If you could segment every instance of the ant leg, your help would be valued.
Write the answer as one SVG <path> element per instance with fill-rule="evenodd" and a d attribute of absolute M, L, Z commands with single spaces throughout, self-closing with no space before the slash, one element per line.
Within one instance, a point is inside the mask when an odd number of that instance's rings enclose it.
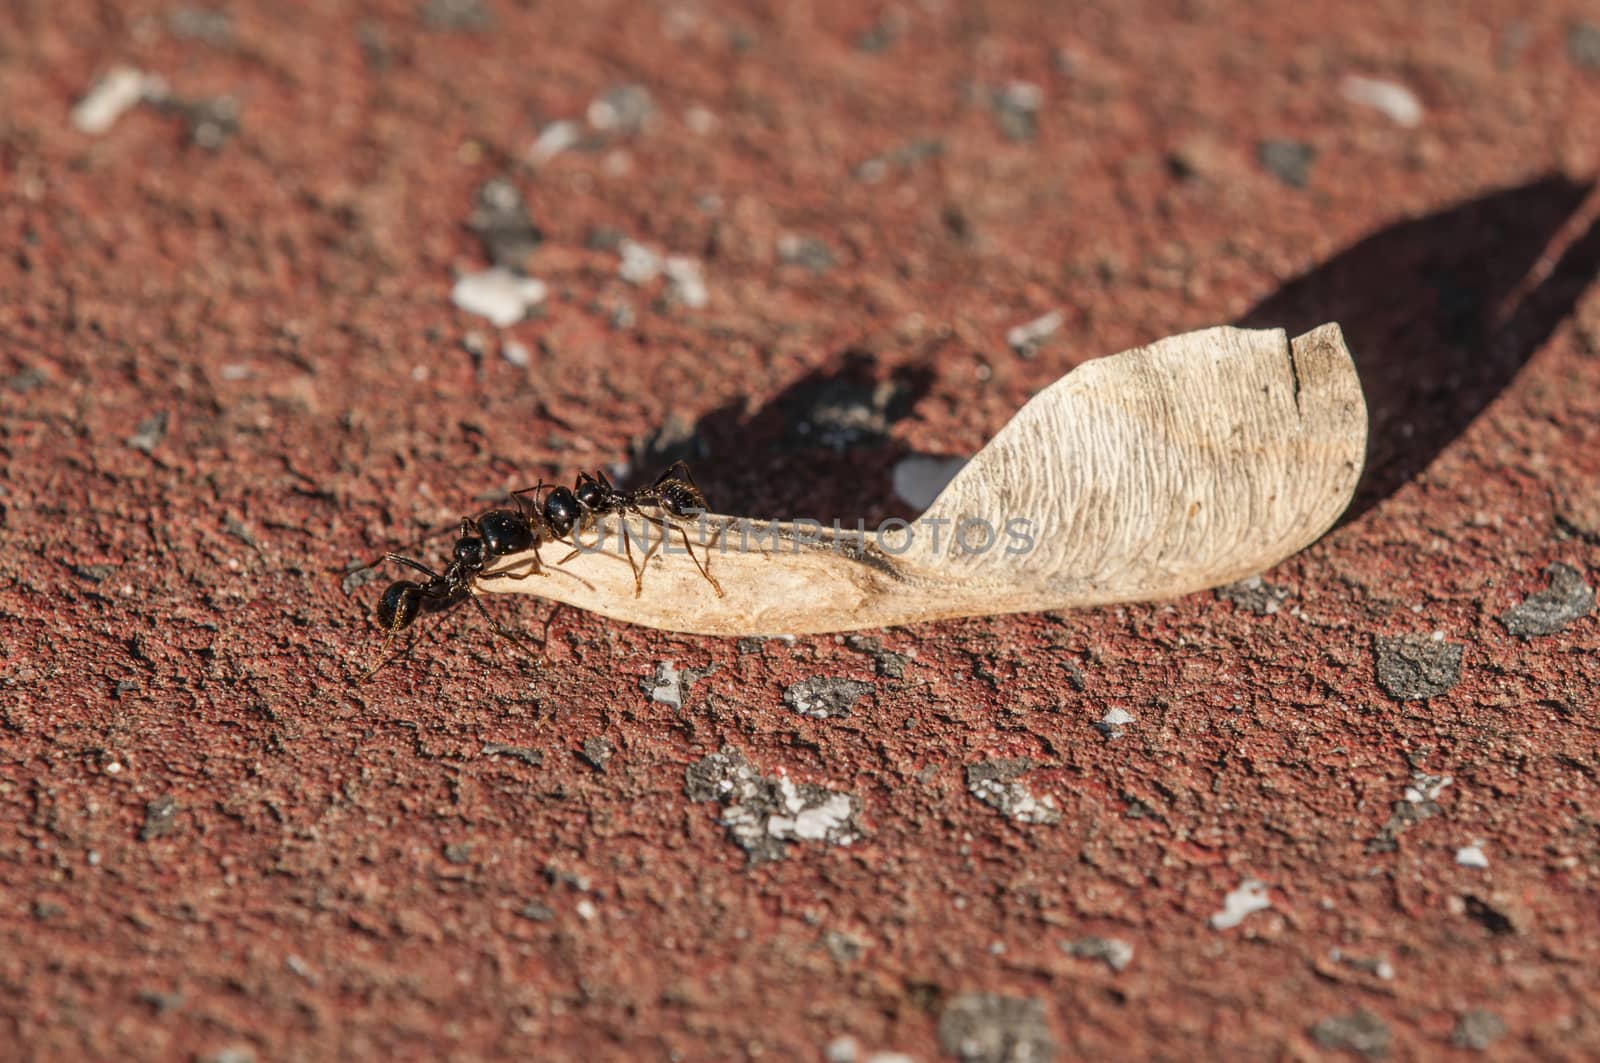
<path fill-rule="evenodd" d="M 474 593 L 470 598 L 478 610 L 495 633 L 517 644 L 535 660 L 536 665 L 540 655 L 534 651 L 530 643 L 498 622 L 482 603 L 478 596 Z"/>
<path fill-rule="evenodd" d="M 635 561 L 631 546 L 631 539 L 625 515 L 619 514 L 618 518 L 620 532 L 623 542 L 627 559 L 633 571 L 635 582 L 635 598 L 641 597 L 642 592 L 642 571 L 640 567 Z M 648 553 L 645 560 L 648 560 Z"/>
<path fill-rule="evenodd" d="M 455 530 L 458 526 L 454 524 L 448 524 L 435 527 L 427 531 L 410 545 L 409 549 L 417 549 L 430 539 L 450 531 Z M 385 560 L 393 560 L 393 555 L 385 554 L 367 563 L 347 570 L 351 572 L 357 572 L 376 567 Z"/>
<path fill-rule="evenodd" d="M 542 635 L 542 641 L 547 653 L 551 626 L 555 618 L 559 613 L 563 607 L 563 603 L 556 602 L 547 617 Z"/>
<path fill-rule="evenodd" d="M 427 576 L 434 581 L 438 581 L 443 578 L 431 569 L 413 559 L 394 553 L 388 553 L 380 560 L 386 560 L 415 570 Z M 436 597 L 434 594 L 428 597 Z"/>
<path fill-rule="evenodd" d="M 407 624 L 404 612 L 398 609 L 387 633 L 376 662 L 357 682 L 363 684 L 370 680 L 388 661 L 388 650 L 394 639 Z M 451 593 L 429 586 L 416 587 L 416 592 L 419 596 L 435 600 L 448 599 Z M 429 571 L 423 566 L 406 558 L 390 555 L 390 559 L 406 564 L 425 572 Z M 440 579 L 434 576 L 435 583 Z"/>
<path fill-rule="evenodd" d="M 395 638 L 404 626 L 398 613 L 391 624 L 375 662 L 358 680 L 358 684 L 365 684 L 389 661 L 388 654 L 389 648 Z"/>
<path fill-rule="evenodd" d="M 707 568 L 694 554 L 685 528 L 676 524 L 675 528 L 683 539 L 686 551 L 701 573 L 711 583 L 718 598 L 725 597 L 724 592 L 720 584 L 709 572 Z"/>

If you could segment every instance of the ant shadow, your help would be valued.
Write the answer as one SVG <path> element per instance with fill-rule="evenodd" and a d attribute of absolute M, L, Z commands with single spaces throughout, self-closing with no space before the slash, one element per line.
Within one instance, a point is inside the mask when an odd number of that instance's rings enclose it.
<path fill-rule="evenodd" d="M 1574 308 L 1583 291 L 1600 275 L 1600 219 L 1569 244 L 1559 261 L 1529 289 L 1530 274 L 1583 207 L 1595 184 L 1549 175 L 1379 230 L 1278 289 L 1234 322 L 1241 327 L 1282 328 L 1292 337 L 1328 321 L 1339 322 L 1356 361 L 1370 414 L 1367 468 L 1343 523 L 1355 519 L 1426 469 L 1506 386 Z M 752 413 L 737 403 L 710 411 L 688 432 L 666 433 L 673 446 L 635 448 L 633 468 L 641 474 L 680 458 L 691 461 L 713 506 L 758 516 L 864 517 L 870 525 L 887 516 L 910 516 L 886 488 L 907 448 L 893 441 L 889 428 L 925 396 L 935 379 L 930 363 L 885 370 L 866 351 L 844 351 L 833 367 L 811 372 Z M 769 461 L 730 461 L 732 455 L 771 455 Z"/>
<path fill-rule="evenodd" d="M 1288 283 L 1242 316 L 1236 324 L 1246 327 L 1283 327 L 1292 337 L 1327 321 L 1339 322 L 1356 362 L 1370 414 L 1367 463 L 1353 503 L 1341 522 L 1352 521 L 1425 470 L 1445 447 L 1462 433 L 1571 313 L 1583 292 L 1600 273 L 1600 220 L 1574 241 L 1537 285 L 1526 289 L 1531 273 L 1595 187 L 1550 175 L 1516 187 L 1500 190 L 1433 214 L 1384 228 Z"/>
<path fill-rule="evenodd" d="M 893 424 L 907 416 L 932 388 L 936 374 L 929 363 L 886 368 L 867 351 L 848 348 L 828 366 L 802 376 L 753 412 L 740 403 L 725 404 L 697 419 L 692 431 L 658 432 L 656 438 L 669 440 L 666 446 L 653 446 L 650 438 L 634 447 L 631 466 L 635 475 L 643 475 L 679 459 L 687 460 L 715 510 L 773 519 L 812 518 L 820 521 L 864 519 L 870 526 L 891 515 L 902 515 L 903 503 L 886 490 L 864 495 L 863 487 L 889 483 L 894 465 L 910 451 L 890 437 Z M 770 462 L 742 462 L 727 460 L 734 455 L 769 455 Z"/>

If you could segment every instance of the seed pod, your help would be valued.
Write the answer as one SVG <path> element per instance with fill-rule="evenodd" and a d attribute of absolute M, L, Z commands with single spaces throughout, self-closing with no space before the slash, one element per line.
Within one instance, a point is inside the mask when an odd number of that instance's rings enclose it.
<path fill-rule="evenodd" d="M 489 580 L 481 590 L 535 593 L 628 622 L 676 631 L 730 636 L 821 633 L 939 619 L 1169 598 L 1231 582 L 1271 567 L 1321 537 L 1351 501 L 1364 461 L 1368 419 L 1355 367 L 1337 324 L 1326 324 L 1291 341 L 1282 330 L 1205 329 L 1085 363 L 1030 400 L 956 476 L 921 517 L 900 531 L 836 529 L 716 515 L 686 526 L 726 596 L 712 594 L 674 536 L 663 545 L 660 529 L 631 521 L 636 553 L 645 532 L 653 550 L 642 594 L 635 598 L 632 571 L 620 554 L 616 519 L 606 521 L 606 550 L 585 550 L 562 567 L 578 579 Z"/>

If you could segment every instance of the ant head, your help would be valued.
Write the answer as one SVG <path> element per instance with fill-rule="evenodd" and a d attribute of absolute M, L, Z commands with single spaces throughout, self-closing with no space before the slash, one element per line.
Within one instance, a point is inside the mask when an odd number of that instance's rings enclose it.
<path fill-rule="evenodd" d="M 602 472 L 598 480 L 586 474 L 580 474 L 574 494 L 577 502 L 586 509 L 594 510 L 602 508 L 613 492 L 610 482 L 605 480 Z"/>
<path fill-rule="evenodd" d="M 545 499 L 543 509 L 543 517 L 551 532 L 558 537 L 569 533 L 581 514 L 579 500 L 572 491 L 564 487 L 557 486 L 551 489 Z M 585 486 L 580 481 L 580 490 Z"/>
<path fill-rule="evenodd" d="M 471 568 L 481 568 L 485 560 L 485 544 L 483 539 L 473 535 L 464 535 L 456 540 L 452 555 L 453 559 L 456 564 Z"/>
<path fill-rule="evenodd" d="M 530 549 L 535 543 L 534 529 L 527 518 L 521 513 L 500 509 L 490 511 L 477 518 L 477 525 L 484 549 L 490 557 L 500 557 Z"/>
<path fill-rule="evenodd" d="M 380 597 L 376 611 L 379 624 L 391 633 L 409 626 L 416 618 L 420 610 L 422 598 L 420 584 L 410 581 L 398 581 L 389 585 Z"/>

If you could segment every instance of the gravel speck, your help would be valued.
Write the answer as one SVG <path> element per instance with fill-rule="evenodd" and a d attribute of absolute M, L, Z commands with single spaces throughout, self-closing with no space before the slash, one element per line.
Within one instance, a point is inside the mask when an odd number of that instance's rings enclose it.
<path fill-rule="evenodd" d="M 669 256 L 664 261 L 662 267 L 668 281 L 667 296 L 669 300 L 692 309 L 703 309 L 709 303 L 709 292 L 704 280 L 702 265 L 698 260 L 683 256 Z"/>
<path fill-rule="evenodd" d="M 854 680 L 816 676 L 788 686 L 782 696 L 785 706 L 796 713 L 818 719 L 836 718 L 848 715 L 857 701 L 873 691 L 873 684 Z"/>
<path fill-rule="evenodd" d="M 977 799 L 1015 822 L 1046 825 L 1058 823 L 1062 815 L 1051 797 L 1036 797 L 1018 780 L 1037 765 L 1027 758 L 989 760 L 967 766 L 965 771 L 968 790 Z"/>
<path fill-rule="evenodd" d="M 523 198 L 515 184 L 504 178 L 494 178 L 484 183 L 477 192 L 468 227 L 478 238 L 492 265 L 514 270 L 521 267 L 543 240 L 543 234 L 532 221 Z"/>
<path fill-rule="evenodd" d="M 540 132 L 528 150 L 527 157 L 530 165 L 537 167 L 582 142 L 583 138 L 582 126 L 577 122 L 569 120 L 561 120 L 546 125 Z"/>
<path fill-rule="evenodd" d="M 1436 799 L 1454 780 L 1450 775 L 1436 776 L 1416 770 L 1401 799 L 1393 804 L 1390 817 L 1377 835 L 1366 844 L 1365 853 L 1372 854 L 1396 851 L 1399 836 L 1410 828 L 1435 816 L 1442 810 Z"/>
<path fill-rule="evenodd" d="M 544 760 L 544 752 L 529 748 L 497 743 L 487 743 L 482 747 L 481 756 L 506 756 L 519 760 L 528 765 L 537 767 L 542 765 Z"/>
<path fill-rule="evenodd" d="M 452 288 L 451 301 L 462 310 L 485 317 L 497 327 L 508 327 L 522 320 L 530 308 L 542 302 L 548 293 L 543 281 L 520 275 L 499 265 L 486 270 L 461 276 Z"/>
<path fill-rule="evenodd" d="M 1055 1057 L 1056 1047 L 1046 1024 L 1043 1005 L 1036 999 L 977 993 L 955 995 L 942 1009 L 938 1025 L 939 1041 L 944 1050 L 964 1063 L 1046 1063 Z"/>
<path fill-rule="evenodd" d="M 1266 140 L 1258 145 L 1258 158 L 1262 166 L 1286 185 L 1296 188 L 1303 188 L 1308 184 L 1310 168 L 1316 156 L 1315 148 L 1302 142 L 1283 139 Z"/>
<path fill-rule="evenodd" d="M 484 0 L 427 0 L 418 11 L 422 20 L 431 29 L 467 32 L 480 32 L 488 30 L 493 24 L 492 15 Z"/>
<path fill-rule="evenodd" d="M 586 117 L 590 125 L 598 131 L 630 136 L 643 130 L 653 117 L 655 108 L 651 94 L 644 86 L 636 84 L 623 84 L 612 87 L 591 102 L 587 108 Z"/>
<path fill-rule="evenodd" d="M 1497 1014 L 1486 1010 L 1476 1009 L 1460 1014 L 1451 1037 L 1452 1044 L 1457 1047 L 1478 1051 L 1485 1051 L 1504 1034 L 1506 1026 Z"/>
<path fill-rule="evenodd" d="M 1312 1038 L 1323 1048 L 1350 1051 L 1364 1055 L 1371 1059 L 1383 1059 L 1387 1054 L 1391 1038 L 1390 1030 L 1377 1016 L 1365 1009 L 1359 1009 L 1352 1014 L 1326 1018 L 1315 1024 L 1310 1031 Z"/>
<path fill-rule="evenodd" d="M 614 752 L 612 744 L 604 738 L 596 736 L 585 740 L 582 750 L 582 755 L 585 761 L 598 771 L 604 771 Z"/>
<path fill-rule="evenodd" d="M 1422 700 L 1443 695 L 1459 681 L 1464 647 L 1460 644 L 1445 642 L 1443 638 L 1421 634 L 1410 634 L 1396 637 L 1381 637 L 1376 638 L 1378 683 L 1396 700 Z"/>
<path fill-rule="evenodd" d="M 836 259 L 828 245 L 818 238 L 793 234 L 784 234 L 778 238 L 776 249 L 779 262 L 784 265 L 800 266 L 815 274 L 821 274 L 835 265 Z"/>
<path fill-rule="evenodd" d="M 1124 727 L 1135 722 L 1136 718 L 1130 713 L 1120 708 L 1113 707 L 1106 710 L 1102 718 L 1095 723 L 1095 727 L 1107 741 L 1122 737 Z"/>
<path fill-rule="evenodd" d="M 646 245 L 626 238 L 620 241 L 616 248 L 620 258 L 618 274 L 627 283 L 635 285 L 644 285 L 655 279 L 664 269 L 664 261 L 660 254 Z"/>
<path fill-rule="evenodd" d="M 135 433 L 126 440 L 127 446 L 151 454 L 164 437 L 168 428 L 169 418 L 167 411 L 161 411 L 141 421 L 136 427 Z"/>
<path fill-rule="evenodd" d="M 1240 581 L 1217 588 L 1216 598 L 1230 602 L 1240 609 L 1247 609 L 1259 616 L 1271 615 L 1278 612 L 1291 593 L 1289 589 L 1267 583 L 1259 574 Z"/>
<path fill-rule="evenodd" d="M 1014 141 L 1021 142 L 1032 140 L 1037 133 L 1037 116 L 1043 104 L 1043 91 L 1037 84 L 1020 81 L 1012 81 L 994 91 L 992 101 L 997 124 L 1006 137 Z"/>
<path fill-rule="evenodd" d="M 1421 102 L 1409 88 L 1394 81 L 1357 75 L 1348 75 L 1341 84 L 1341 93 L 1347 100 L 1378 111 L 1400 126 L 1410 128 L 1420 125 L 1424 112 Z"/>
<path fill-rule="evenodd" d="M 1065 320 L 1065 314 L 1059 310 L 1054 310 L 1021 325 L 1014 326 L 1006 333 L 1006 341 L 1011 350 L 1019 357 L 1026 359 L 1032 358 L 1047 339 L 1059 330 Z"/>
<path fill-rule="evenodd" d="M 725 806 L 722 822 L 734 842 L 747 853 L 750 866 L 785 858 L 789 842 L 811 841 L 834 845 L 849 845 L 863 833 L 857 821 L 861 809 L 859 799 L 852 794 L 833 791 L 814 784 L 794 782 L 784 776 L 760 776 L 737 749 L 727 746 L 686 769 L 685 793 L 693 801 L 716 800 Z"/>
<path fill-rule="evenodd" d="M 1119 972 L 1127 968 L 1133 957 L 1134 951 L 1131 945 L 1119 939 L 1089 936 L 1063 943 L 1062 947 L 1069 954 L 1080 958 L 1102 960 L 1114 971 Z"/>
<path fill-rule="evenodd" d="M 1237 926 L 1249 915 L 1272 907 L 1270 896 L 1265 885 L 1258 881 L 1247 879 L 1237 888 L 1225 895 L 1223 909 L 1210 917 L 1210 926 L 1216 930 L 1230 929 Z"/>
<path fill-rule="evenodd" d="M 1489 867 L 1489 862 L 1480 844 L 1474 844 L 1458 849 L 1455 855 L 1455 862 L 1459 865 L 1472 868 L 1485 869 Z"/>
<path fill-rule="evenodd" d="M 138 104 L 164 98 L 167 92 L 166 84 L 161 78 L 130 67 L 115 67 L 98 80 L 73 108 L 70 117 L 72 125 L 80 132 L 91 135 L 99 135 L 107 132 L 124 113 Z"/>
<path fill-rule="evenodd" d="M 1567 50 L 1570 58 L 1577 65 L 1593 71 L 1600 71 L 1600 24 L 1581 20 L 1569 29 L 1567 40 Z"/>
<path fill-rule="evenodd" d="M 1594 610 L 1596 598 L 1594 589 L 1586 584 L 1578 569 L 1562 563 L 1553 563 L 1544 571 L 1551 584 L 1548 588 L 1531 596 L 1501 616 L 1500 620 L 1510 634 L 1525 639 L 1557 633 Z"/>
<path fill-rule="evenodd" d="M 652 702 L 665 704 L 674 709 L 682 708 L 683 686 L 680 674 L 672 661 L 657 662 L 653 678 L 647 678 L 642 681 L 641 686 L 644 692 L 649 695 Z"/>
<path fill-rule="evenodd" d="M 177 39 L 195 40 L 217 47 L 224 47 L 232 43 L 234 34 L 231 16 L 226 11 L 200 6 L 186 5 L 177 8 L 168 13 L 166 20 L 168 32 Z"/>
<path fill-rule="evenodd" d="M 140 833 L 140 841 L 151 841 L 171 834 L 176 829 L 178 805 L 175 798 L 169 795 L 163 795 L 146 803 L 144 823 Z"/>

